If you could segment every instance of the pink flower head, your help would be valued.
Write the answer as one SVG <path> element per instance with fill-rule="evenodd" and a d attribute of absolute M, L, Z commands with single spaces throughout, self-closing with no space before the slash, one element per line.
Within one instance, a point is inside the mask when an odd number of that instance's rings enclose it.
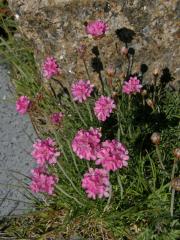
<path fill-rule="evenodd" d="M 90 130 L 89 131 L 83 130 L 84 129 L 78 131 L 72 142 L 72 148 L 73 150 L 80 159 L 92 160 L 96 160 L 96 153 L 99 146 L 101 136 L 101 132 L 100 129 L 94 128 L 90 128 Z"/>
<path fill-rule="evenodd" d="M 114 100 L 109 97 L 103 96 L 101 96 L 95 103 L 94 111 L 96 116 L 100 121 L 104 121 L 109 117 L 112 112 L 115 107 L 116 109 L 116 106 L 114 102 Z"/>
<path fill-rule="evenodd" d="M 140 80 L 136 77 L 129 77 L 131 78 L 127 81 L 125 81 L 123 86 L 122 91 L 123 92 L 129 95 L 132 94 L 139 92 L 137 93 L 139 93 L 142 87 L 141 83 L 140 85 Z"/>
<path fill-rule="evenodd" d="M 102 164 L 103 168 L 107 170 L 108 171 L 113 170 L 111 171 L 116 171 L 116 170 L 127 166 L 128 164 L 127 160 L 129 159 L 128 152 L 125 146 L 121 143 L 116 140 L 111 140 L 113 141 L 107 140 L 104 143 L 103 141 L 101 148 L 97 154 L 97 158 L 96 163 L 97 165 Z"/>
<path fill-rule="evenodd" d="M 43 168 L 39 167 L 40 168 L 36 168 L 31 171 L 32 175 L 32 181 L 30 187 L 32 192 L 36 193 L 41 192 L 45 192 L 49 194 L 50 195 L 52 195 L 54 191 L 54 187 L 57 182 L 58 182 L 58 178 L 52 175 L 48 175 Z"/>
<path fill-rule="evenodd" d="M 43 75 L 45 78 L 49 79 L 58 74 L 60 71 L 58 64 L 55 58 L 53 57 L 47 57 L 45 61 L 44 62 L 42 67 Z"/>
<path fill-rule="evenodd" d="M 65 115 L 61 112 L 59 112 L 51 114 L 50 118 L 52 123 L 55 124 L 59 124 L 62 120 L 64 116 Z"/>
<path fill-rule="evenodd" d="M 88 198 L 92 198 L 93 199 L 107 197 L 109 196 L 110 186 L 109 177 L 108 172 L 104 169 L 94 169 L 90 168 L 89 171 L 90 172 L 85 173 L 83 178 L 82 181 L 82 188 L 86 191 Z"/>
<path fill-rule="evenodd" d="M 17 112 L 21 115 L 24 115 L 28 110 L 30 105 L 30 101 L 27 96 L 20 96 L 18 100 L 16 102 L 16 108 Z"/>
<path fill-rule="evenodd" d="M 57 158 L 60 154 L 55 147 L 55 142 L 50 138 L 48 138 L 44 140 L 37 140 L 33 145 L 34 150 L 32 151 L 32 155 L 36 160 L 39 165 L 42 166 L 46 163 L 53 164 L 57 162 Z"/>
<path fill-rule="evenodd" d="M 73 84 L 72 85 L 71 90 L 74 102 L 75 101 L 82 102 L 86 100 L 91 94 L 93 90 L 94 86 L 95 85 L 91 84 L 89 80 L 88 81 L 84 80 L 79 80 L 79 81 Z"/>
<path fill-rule="evenodd" d="M 96 37 L 101 37 L 105 34 L 108 29 L 108 26 L 104 21 L 100 20 L 96 20 L 96 21 L 91 22 L 87 24 L 86 29 L 86 33 L 92 36 L 93 37 L 98 38 Z"/>

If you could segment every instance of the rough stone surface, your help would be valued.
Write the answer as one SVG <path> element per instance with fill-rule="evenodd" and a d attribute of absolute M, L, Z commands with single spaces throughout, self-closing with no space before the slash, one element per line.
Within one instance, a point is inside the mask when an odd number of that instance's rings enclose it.
<path fill-rule="evenodd" d="M 32 158 L 30 155 L 32 144 L 35 138 L 34 132 L 28 116 L 20 117 L 15 110 L 15 99 L 12 95 L 10 91 L 12 88 L 8 74 L 8 68 L 4 65 L 0 65 L 0 217 L 11 214 L 20 214 L 25 211 L 32 207 L 31 205 L 21 202 L 23 201 L 27 202 L 28 201 L 23 195 L 25 192 L 21 184 L 24 177 L 13 171 L 17 171 L 26 175 L 29 175 L 31 169 L 33 164 Z M 17 182 L 17 178 L 21 180 Z"/>
<path fill-rule="evenodd" d="M 174 77 L 178 81 L 180 70 L 178 66 L 178 59 L 180 54 L 178 40 L 180 36 L 178 25 L 178 16 L 180 13 L 180 0 L 132 0 L 113 0 L 109 1 L 95 0 L 86 1 L 76 0 L 33 0 L 29 1 L 23 0 L 9 0 L 10 7 L 14 13 L 19 15 L 20 30 L 27 38 L 33 42 L 34 46 L 37 63 L 41 66 L 43 60 L 47 55 L 52 55 L 58 58 L 64 73 L 63 78 L 61 75 L 61 80 L 67 83 L 67 79 L 71 82 L 72 80 L 80 78 L 88 78 L 81 58 L 77 56 L 76 48 L 82 43 L 85 43 L 90 50 L 97 44 L 100 48 L 105 70 L 109 64 L 113 64 L 117 70 L 117 77 L 121 76 L 124 71 L 126 71 L 127 59 L 120 54 L 120 50 L 123 45 L 117 38 L 115 32 L 117 28 L 125 27 L 133 30 L 136 34 L 130 46 L 134 47 L 136 51 L 133 71 L 136 72 L 142 63 L 148 64 L 148 71 L 145 77 L 145 81 L 151 82 L 153 78 L 153 70 L 158 67 L 160 71 L 167 66 Z M 107 36 L 97 41 L 88 37 L 84 29 L 84 23 L 97 19 L 102 19 L 108 22 L 109 28 Z M 86 61 L 90 70 L 91 64 L 92 53 L 87 51 Z M 95 83 L 97 77 L 95 73 L 90 76 Z"/>

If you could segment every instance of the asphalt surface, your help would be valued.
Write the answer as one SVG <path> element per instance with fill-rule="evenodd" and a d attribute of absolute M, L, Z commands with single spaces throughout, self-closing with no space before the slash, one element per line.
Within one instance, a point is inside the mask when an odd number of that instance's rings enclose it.
<path fill-rule="evenodd" d="M 28 115 L 22 117 L 16 112 L 15 105 L 15 98 L 12 94 L 12 84 L 11 86 L 7 65 L 0 65 L 0 216 L 12 215 L 21 214 L 33 207 L 28 203 L 23 203 L 28 201 L 24 196 L 26 192 L 22 184 L 24 180 L 25 182 L 29 181 L 23 176 L 20 173 L 27 175 L 30 175 L 30 171 L 34 164 L 32 158 L 30 154 L 32 149 L 32 144 L 36 137 L 33 128 L 29 119 Z"/>

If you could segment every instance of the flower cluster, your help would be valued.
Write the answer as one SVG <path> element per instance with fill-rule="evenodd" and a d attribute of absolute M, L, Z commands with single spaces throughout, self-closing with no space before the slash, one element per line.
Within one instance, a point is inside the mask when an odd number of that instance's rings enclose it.
<path fill-rule="evenodd" d="M 123 92 L 129 95 L 137 93 L 139 93 L 142 87 L 141 83 L 140 85 L 140 80 L 136 77 L 129 77 L 131 78 L 127 81 L 125 81 L 123 86 L 122 91 Z"/>
<path fill-rule="evenodd" d="M 55 58 L 53 57 L 47 57 L 43 64 L 42 68 L 43 76 L 48 79 L 49 79 L 56 75 L 60 73 L 60 70 L 57 62 Z"/>
<path fill-rule="evenodd" d="M 32 181 L 30 187 L 31 191 L 35 193 L 41 192 L 48 193 L 50 195 L 52 195 L 54 191 L 54 187 L 57 182 L 58 182 L 58 178 L 52 175 L 48 175 L 45 169 L 41 167 L 37 167 L 31 171 L 32 175 Z"/>
<path fill-rule="evenodd" d="M 94 86 L 95 85 L 91 84 L 89 80 L 88 81 L 84 80 L 79 80 L 79 81 L 73 84 L 72 85 L 71 90 L 74 102 L 75 101 L 77 101 L 81 103 L 87 99 L 91 94 L 93 90 Z"/>
<path fill-rule="evenodd" d="M 97 198 L 108 197 L 109 195 L 110 188 L 109 175 L 107 171 L 103 169 L 94 169 L 90 168 L 88 172 L 84 174 L 84 176 L 82 180 L 82 186 L 85 190 L 87 194 L 88 198 L 96 199 Z"/>
<path fill-rule="evenodd" d="M 91 22 L 87 24 L 86 29 L 86 33 L 92 36 L 93 37 L 98 38 L 96 37 L 101 37 L 105 34 L 108 29 L 108 26 L 104 21 L 100 20 L 96 20 L 96 21 Z"/>
<path fill-rule="evenodd" d="M 79 130 L 74 138 L 72 142 L 72 148 L 73 150 L 77 155 L 80 159 L 92 160 L 96 160 L 96 154 L 99 147 L 100 139 L 101 137 L 101 133 L 100 129 L 94 128 L 90 128 L 90 130 L 89 131 L 83 130 Z"/>
<path fill-rule="evenodd" d="M 85 190 L 89 198 L 97 199 L 96 198 L 108 197 L 109 193 L 109 185 L 110 187 L 108 171 L 115 171 L 128 165 L 128 158 L 129 160 L 128 152 L 126 148 L 123 144 L 116 140 L 107 140 L 101 143 L 101 133 L 100 129 L 94 128 L 90 128 L 89 131 L 81 129 L 77 133 L 72 142 L 72 149 L 80 159 L 90 160 L 94 160 L 97 165 L 102 165 L 103 169 L 89 169 L 89 172 L 85 173 L 84 177 L 82 181 L 82 186 Z"/>
<path fill-rule="evenodd" d="M 72 149 L 80 159 L 84 159 L 88 161 L 93 160 L 96 165 L 101 165 L 102 169 L 94 168 L 96 169 L 90 168 L 84 175 L 82 182 L 82 186 L 85 190 L 89 198 L 95 199 L 97 198 L 108 197 L 110 193 L 110 189 L 109 172 L 117 170 L 127 166 L 129 157 L 126 147 L 120 142 L 116 140 L 107 140 L 101 143 L 101 129 L 92 127 L 88 130 L 80 129 L 76 134 L 72 142 Z M 55 143 L 50 137 L 44 140 L 37 140 L 33 146 L 32 156 L 36 160 L 38 167 L 32 170 L 32 177 L 31 190 L 34 192 L 45 192 L 50 195 L 54 192 L 54 187 L 58 180 L 55 176 L 48 174 L 47 169 L 48 164 L 54 164 L 57 162 L 57 158 L 60 154 L 56 148 Z M 90 97 L 95 86 L 88 80 L 81 79 L 71 85 L 71 94 L 74 101 L 81 103 L 86 101 Z M 114 100 L 110 97 L 101 95 L 97 100 L 94 107 L 94 113 L 98 120 L 102 122 L 106 121 L 116 107 Z M 90 35 L 95 39 L 102 37 L 108 31 L 108 26 L 104 21 L 98 20 L 88 23 L 86 26 L 86 33 Z M 50 79 L 61 71 L 55 58 L 53 57 L 47 57 L 44 62 L 42 68 L 42 73 L 45 78 Z M 140 91 L 142 87 L 140 80 L 136 77 L 130 77 L 129 81 L 125 81 L 122 90 L 125 94 L 133 94 Z M 27 111 L 30 103 L 29 99 L 25 96 L 22 96 L 16 104 L 17 111 L 23 114 Z M 51 124 L 58 124 L 61 122 L 64 115 L 62 112 L 55 112 L 50 115 Z M 83 57 L 87 46 L 82 45 L 78 50 L 81 57 Z M 115 69 L 111 66 L 107 71 L 108 76 L 112 77 L 115 73 Z"/>
<path fill-rule="evenodd" d="M 55 124 L 59 124 L 62 120 L 64 116 L 65 115 L 61 112 L 58 112 L 51 114 L 50 118 L 52 123 Z"/>
<path fill-rule="evenodd" d="M 48 138 L 44 140 L 37 140 L 33 145 L 34 151 L 33 149 L 32 155 L 36 160 L 39 165 L 42 166 L 47 163 L 50 164 L 55 164 L 57 161 L 57 157 L 60 156 L 60 151 L 59 153 L 55 147 L 55 142 L 50 138 Z"/>
<path fill-rule="evenodd" d="M 30 106 L 30 102 L 31 103 L 28 97 L 26 96 L 20 96 L 18 100 L 16 102 L 16 108 L 17 112 L 21 115 L 24 115 L 28 110 Z"/>
<path fill-rule="evenodd" d="M 95 114 L 98 119 L 98 120 L 103 121 L 104 121 L 109 117 L 113 110 L 114 108 L 115 110 L 116 106 L 114 102 L 114 100 L 109 97 L 103 96 L 101 96 L 96 102 L 95 104 L 94 111 Z"/>
<path fill-rule="evenodd" d="M 121 143 L 116 140 L 107 140 L 104 142 L 102 142 L 101 147 L 102 148 L 98 151 L 97 156 L 96 164 L 101 164 L 105 170 L 106 169 L 108 171 L 113 170 L 111 171 L 115 171 L 123 167 L 126 167 L 128 164 L 127 160 L 129 159 L 128 152 L 125 146 Z"/>

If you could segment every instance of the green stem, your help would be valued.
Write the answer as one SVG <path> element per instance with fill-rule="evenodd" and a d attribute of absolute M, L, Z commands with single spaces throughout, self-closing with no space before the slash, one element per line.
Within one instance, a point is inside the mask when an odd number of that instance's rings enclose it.
<path fill-rule="evenodd" d="M 89 103 L 90 102 L 86 102 L 85 100 L 85 104 L 89 114 L 91 122 L 93 122 L 93 118 L 92 114 Z"/>
<path fill-rule="evenodd" d="M 128 128 L 129 135 L 130 139 L 132 138 L 131 125 L 129 125 Z"/>
<path fill-rule="evenodd" d="M 156 151 L 158 158 L 161 168 L 161 169 L 165 170 L 165 168 L 162 162 L 161 157 L 161 156 L 158 145 L 156 145 Z"/>
<path fill-rule="evenodd" d="M 107 210 L 112 198 L 112 187 L 110 183 L 109 189 L 110 187 L 109 191 L 109 195 L 107 203 L 105 207 L 104 208 L 103 212 L 105 212 Z"/>
<path fill-rule="evenodd" d="M 117 138 L 119 142 L 120 140 L 120 135 L 121 129 L 122 128 L 118 127 L 118 131 Z"/>
<path fill-rule="evenodd" d="M 66 173 L 65 171 L 59 162 L 57 162 L 57 164 L 60 169 L 64 175 L 71 184 L 75 191 L 79 194 L 80 194 L 80 193 L 73 182 L 72 181 Z"/>
<path fill-rule="evenodd" d="M 118 184 L 120 188 L 121 194 L 121 201 L 123 198 L 123 191 L 124 193 L 122 183 L 119 175 L 118 174 L 117 172 L 117 178 Z"/>
<path fill-rule="evenodd" d="M 171 197 L 171 201 L 170 212 L 171 217 L 173 217 L 174 205 L 175 189 L 172 189 Z"/>
<path fill-rule="evenodd" d="M 56 188 L 62 193 L 69 198 L 72 199 L 81 206 L 84 206 L 84 204 L 82 203 L 76 198 L 70 195 L 59 186 L 57 184 Z"/>
<path fill-rule="evenodd" d="M 72 100 L 74 106 L 76 111 L 77 112 L 80 119 L 84 126 L 87 127 L 87 125 L 84 120 L 80 113 L 78 108 L 75 102 Z"/>
<path fill-rule="evenodd" d="M 83 57 L 83 61 L 84 65 L 88 78 L 89 81 L 91 79 L 88 69 L 85 59 Z"/>
<path fill-rule="evenodd" d="M 171 180 L 174 178 L 176 167 L 177 165 L 176 160 L 174 160 L 173 167 L 172 167 Z M 169 191 L 171 190 L 171 186 L 170 184 Z"/>
<path fill-rule="evenodd" d="M 128 112 L 131 108 L 131 95 L 129 95 L 128 98 Z"/>
<path fill-rule="evenodd" d="M 90 165 L 88 160 L 86 162 L 88 170 L 90 167 Z"/>
<path fill-rule="evenodd" d="M 177 166 L 177 162 L 174 160 L 172 171 L 171 178 L 171 180 L 174 178 L 176 166 Z"/>
<path fill-rule="evenodd" d="M 144 96 L 142 96 L 143 106 L 145 106 L 145 100 Z"/>
<path fill-rule="evenodd" d="M 67 142 L 72 156 L 75 167 L 78 173 L 80 173 L 76 160 L 76 159 L 72 150 L 70 143 L 66 140 Z"/>
<path fill-rule="evenodd" d="M 124 133 L 122 125 L 120 120 L 120 116 L 124 118 L 123 114 L 122 113 L 120 107 L 120 105 L 119 100 L 117 104 L 118 104 L 117 114 L 118 124 L 119 125 L 118 128 L 118 140 L 120 140 L 120 132 L 123 136 L 124 134 Z"/>

